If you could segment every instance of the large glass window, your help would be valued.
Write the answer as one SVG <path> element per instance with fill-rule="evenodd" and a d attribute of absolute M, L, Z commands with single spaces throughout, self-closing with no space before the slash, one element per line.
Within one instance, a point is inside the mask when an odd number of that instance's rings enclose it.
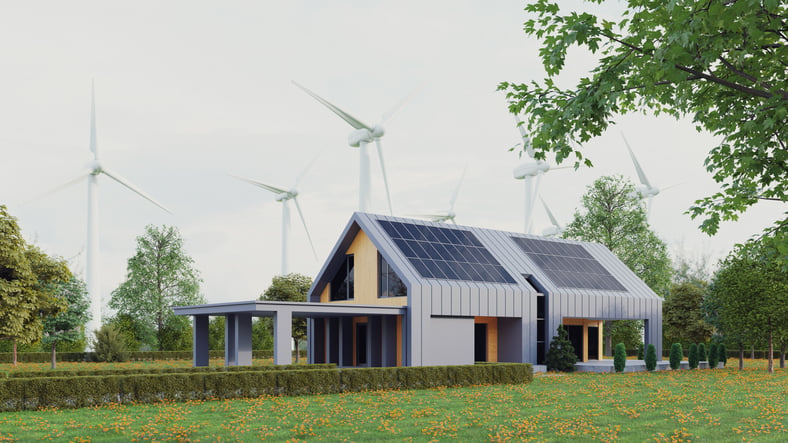
<path fill-rule="evenodd" d="M 407 288 L 401 280 L 396 274 L 393 268 L 391 268 L 382 255 L 378 254 L 379 272 L 378 278 L 379 286 L 379 292 L 378 297 L 382 298 L 389 297 L 398 297 L 407 295 Z"/>
<path fill-rule="evenodd" d="M 333 279 L 331 283 L 331 289 L 330 300 L 334 301 L 339 300 L 348 300 L 354 298 L 354 256 L 351 254 L 346 256 L 346 259 Z"/>

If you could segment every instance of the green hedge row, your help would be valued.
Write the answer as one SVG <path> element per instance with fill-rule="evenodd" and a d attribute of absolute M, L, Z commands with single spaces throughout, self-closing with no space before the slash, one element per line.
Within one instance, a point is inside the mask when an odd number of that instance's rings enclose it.
<path fill-rule="evenodd" d="M 238 366 L 200 367 L 174 368 L 147 368 L 125 369 L 81 370 L 54 370 L 32 371 L 0 371 L 0 377 L 19 378 L 62 377 L 129 375 L 161 374 L 219 372 L 258 371 L 285 370 L 304 370 L 327 369 L 335 368 L 336 364 L 291 365 Z"/>
<path fill-rule="evenodd" d="M 365 368 L 319 368 L 310 370 L 222 371 L 167 374 L 159 374 L 65 377 L 11 378 L 0 380 L 0 411 L 30 410 L 44 407 L 67 408 L 78 408 L 114 403 L 149 403 L 166 400 L 175 401 L 253 397 L 263 395 L 299 395 L 389 389 L 418 389 L 442 386 L 465 386 L 483 384 L 512 384 L 529 383 L 534 379 L 531 364 L 502 363 L 481 365 L 427 367 Z"/>
<path fill-rule="evenodd" d="M 192 351 L 135 351 L 128 354 L 130 361 L 167 360 L 172 360 L 193 359 Z M 78 352 L 74 353 L 56 353 L 56 360 L 60 362 L 72 362 L 95 361 L 94 353 L 90 352 Z M 39 363 L 47 363 L 51 361 L 51 353 L 47 352 L 28 352 L 24 353 L 17 353 L 18 362 Z M 253 350 L 253 358 L 260 359 L 273 358 L 273 350 Z M 11 363 L 13 360 L 13 354 L 9 352 L 0 353 L 0 363 Z M 211 359 L 219 359 L 224 358 L 224 350 L 211 350 L 209 353 Z M 301 349 L 300 354 L 301 357 L 306 357 L 306 351 Z"/>

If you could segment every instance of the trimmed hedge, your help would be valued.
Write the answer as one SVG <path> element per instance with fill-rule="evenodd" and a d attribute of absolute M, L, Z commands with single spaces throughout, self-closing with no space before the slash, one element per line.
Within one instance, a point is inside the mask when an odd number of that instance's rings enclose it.
<path fill-rule="evenodd" d="M 275 365 L 253 366 L 231 366 L 209 367 L 167 368 L 157 368 L 88 370 L 54 370 L 32 371 L 0 371 L 0 377 L 17 378 L 52 377 L 71 377 L 96 376 L 163 374 L 188 373 L 221 372 L 296 370 L 307 370 L 328 369 L 335 368 L 336 364 L 312 364 L 308 365 Z"/>
<path fill-rule="evenodd" d="M 171 360 L 189 360 L 193 358 L 193 354 L 191 350 L 188 351 L 134 351 L 128 353 L 130 361 Z M 96 361 L 94 353 L 90 352 L 76 352 L 72 353 L 62 352 L 58 352 L 55 359 L 59 362 L 69 362 Z M 38 363 L 47 363 L 51 362 L 51 352 L 21 352 L 16 354 L 19 362 Z M 253 358 L 260 359 L 273 358 L 273 350 L 252 350 Z M 9 352 L 0 352 L 0 363 L 11 363 L 13 358 L 13 354 Z M 211 350 L 209 353 L 210 358 L 215 359 L 224 358 L 224 350 Z M 300 350 L 300 356 L 306 358 L 306 350 Z"/>
<path fill-rule="evenodd" d="M 302 395 L 388 389 L 416 389 L 443 386 L 467 386 L 485 384 L 511 384 L 530 383 L 534 377 L 531 364 L 501 363 L 460 366 L 361 368 L 339 369 L 325 365 L 310 370 L 302 369 L 249 370 L 253 367 L 243 367 L 246 371 L 207 371 L 188 373 L 150 374 L 128 374 L 101 376 L 10 378 L 0 380 L 0 411 L 32 410 L 44 407 L 76 408 L 114 403 L 151 403 L 161 401 L 182 401 L 217 398 L 222 399 L 252 397 L 263 395 Z"/>

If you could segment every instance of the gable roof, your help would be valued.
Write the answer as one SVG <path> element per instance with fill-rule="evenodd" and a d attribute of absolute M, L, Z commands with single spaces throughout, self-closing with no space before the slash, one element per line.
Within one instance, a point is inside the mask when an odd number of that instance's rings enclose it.
<path fill-rule="evenodd" d="M 588 295 L 608 295 L 622 297 L 661 299 L 607 248 L 600 244 L 552 238 L 481 228 L 356 212 L 352 216 L 313 283 L 307 300 L 319 302 L 319 296 L 344 261 L 344 254 L 360 231 L 364 232 L 379 252 L 409 289 L 415 285 L 481 289 L 489 293 Z M 407 232 L 397 233 L 404 226 Z"/>

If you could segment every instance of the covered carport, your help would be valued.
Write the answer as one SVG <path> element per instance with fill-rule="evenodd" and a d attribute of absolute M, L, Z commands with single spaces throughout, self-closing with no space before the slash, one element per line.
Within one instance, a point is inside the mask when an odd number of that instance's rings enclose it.
<path fill-rule="evenodd" d="M 342 340 L 343 331 L 341 327 L 333 330 L 327 327 L 315 332 L 315 323 L 326 324 L 331 319 L 366 317 L 379 320 L 377 329 L 369 328 L 367 344 L 372 347 L 374 342 L 391 343 L 390 330 L 380 325 L 390 324 L 390 319 L 405 315 L 406 307 L 296 302 L 248 301 L 173 307 L 174 314 L 193 317 L 193 366 L 209 366 L 209 316 L 225 316 L 225 365 L 230 366 L 252 365 L 252 317 L 272 317 L 274 326 L 274 364 L 292 364 L 291 336 L 292 318 L 307 318 L 308 332 L 310 339 L 309 362 L 316 362 L 316 356 L 313 348 L 316 337 L 321 344 L 325 358 L 317 358 L 319 362 L 329 362 L 344 366 L 342 347 L 348 348 L 347 342 Z M 331 361 L 331 355 L 338 356 L 339 361 Z M 332 352 L 331 345 L 339 348 L 339 352 Z"/>

